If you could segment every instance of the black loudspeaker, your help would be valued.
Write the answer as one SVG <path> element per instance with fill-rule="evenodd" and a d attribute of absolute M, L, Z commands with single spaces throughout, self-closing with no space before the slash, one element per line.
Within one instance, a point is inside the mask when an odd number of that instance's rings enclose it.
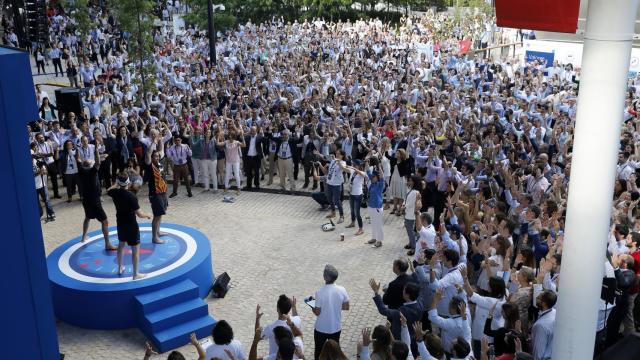
<path fill-rule="evenodd" d="M 640 359 L 640 335 L 634 334 L 630 334 L 607 349 L 596 359 L 601 360 L 609 360 L 613 359 L 618 360 L 635 360 Z"/>
<path fill-rule="evenodd" d="M 216 298 L 224 298 L 229 288 L 230 276 L 225 271 L 216 278 L 212 287 L 212 296 Z"/>
<path fill-rule="evenodd" d="M 64 88 L 55 90 L 56 104 L 58 110 L 61 115 L 65 115 L 70 112 L 74 112 L 77 117 L 83 117 L 83 106 L 81 98 L 83 94 L 80 89 L 76 88 Z"/>

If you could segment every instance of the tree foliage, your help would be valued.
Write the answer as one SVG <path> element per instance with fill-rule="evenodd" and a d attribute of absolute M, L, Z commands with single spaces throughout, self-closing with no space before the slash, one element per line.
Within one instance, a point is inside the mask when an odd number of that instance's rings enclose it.
<path fill-rule="evenodd" d="M 86 38 L 86 37 L 90 32 L 93 27 L 93 25 L 89 15 L 88 0 L 65 0 L 64 4 L 64 8 L 69 12 L 76 23 L 75 25 L 75 29 L 79 34 L 83 42 Z"/>
<path fill-rule="evenodd" d="M 154 4 L 152 0 L 119 0 L 114 2 L 115 10 L 117 14 L 117 18 L 123 31 L 126 32 L 127 40 L 127 48 L 130 60 L 135 64 L 136 73 L 138 74 L 137 81 L 142 87 L 145 99 L 148 92 L 155 88 L 155 73 L 152 67 L 152 60 L 155 49 L 152 35 L 154 14 L 153 9 Z"/>

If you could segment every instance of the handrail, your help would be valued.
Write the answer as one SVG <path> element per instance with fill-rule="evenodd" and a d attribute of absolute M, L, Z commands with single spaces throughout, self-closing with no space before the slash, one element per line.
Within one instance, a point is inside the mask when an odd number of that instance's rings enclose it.
<path fill-rule="evenodd" d="M 507 47 L 521 45 L 524 43 L 520 42 L 516 42 L 514 43 L 513 43 L 498 45 L 493 46 L 482 49 L 475 49 L 470 51 L 470 52 L 475 53 L 493 50 L 494 49 Z"/>

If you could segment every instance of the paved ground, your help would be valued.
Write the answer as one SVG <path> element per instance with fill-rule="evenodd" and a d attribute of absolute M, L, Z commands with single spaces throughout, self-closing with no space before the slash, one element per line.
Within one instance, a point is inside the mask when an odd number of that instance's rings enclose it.
<path fill-rule="evenodd" d="M 276 319 L 275 303 L 281 292 L 301 299 L 314 293 L 322 284 L 322 270 L 326 263 L 333 263 L 341 273 L 338 283 L 346 287 L 351 299 L 351 310 L 345 313 L 342 347 L 350 358 L 355 358 L 356 346 L 361 328 L 382 323 L 385 319 L 376 313 L 367 279 L 374 277 L 384 282 L 392 279 L 391 264 L 394 258 L 402 253 L 406 238 L 401 218 L 387 214 L 385 229 L 386 241 L 381 249 L 373 249 L 363 243 L 370 235 L 369 226 L 365 224 L 366 234 L 355 238 L 352 229 L 344 229 L 344 223 L 335 231 L 327 233 L 320 230 L 325 215 L 310 197 L 259 193 L 242 193 L 235 204 L 222 203 L 222 194 L 201 193 L 196 189 L 194 198 L 187 198 L 185 189 L 181 189 L 180 195 L 171 200 L 166 222 L 183 224 L 197 228 L 208 236 L 211 242 L 215 274 L 227 271 L 231 277 L 231 289 L 225 299 L 207 299 L 211 315 L 218 319 L 227 319 L 233 326 L 236 336 L 245 346 L 248 353 L 252 337 L 255 306 L 261 304 L 265 312 L 264 323 Z M 67 355 L 67 359 L 140 359 L 144 351 L 144 336 L 136 329 L 120 331 L 98 331 L 82 329 L 60 322 L 57 325 L 61 351 Z M 46 253 L 50 253 L 58 245 L 79 234 L 83 215 L 82 205 L 78 200 L 69 204 L 57 199 L 54 203 L 58 220 L 43 225 Z M 313 325 L 314 317 L 309 308 L 300 301 L 299 308 L 305 334 L 306 354 L 311 355 L 313 351 Z M 111 201 L 107 198 L 104 205 L 110 219 L 115 219 L 115 210 Z M 189 346 L 179 349 L 191 358 L 195 358 L 195 350 Z M 151 211 L 146 197 L 140 194 L 142 210 Z M 342 230 L 346 236 L 346 242 L 337 241 Z M 98 224 L 93 221 L 90 230 L 98 230 Z M 265 353 L 266 345 L 261 343 L 261 354 Z M 101 304 L 85 304 L 90 307 Z"/>
<path fill-rule="evenodd" d="M 342 347 L 350 358 L 355 358 L 356 346 L 362 328 L 384 322 L 384 318 L 376 313 L 368 283 L 369 278 L 374 277 L 385 282 L 392 279 L 391 264 L 394 258 L 402 254 L 406 238 L 401 218 L 387 214 L 385 227 L 386 242 L 381 249 L 373 249 L 363 243 L 370 238 L 369 226 L 365 225 L 366 234 L 355 238 L 353 229 L 344 229 L 344 224 L 338 226 L 337 231 L 326 233 L 319 230 L 326 213 L 318 211 L 315 203 L 310 197 L 260 193 L 242 193 L 235 204 L 222 203 L 222 194 L 201 193 L 201 188 L 194 189 L 194 198 L 187 198 L 185 188 L 181 187 L 179 196 L 171 200 L 167 222 L 183 224 L 197 228 L 208 236 L 211 242 L 215 274 L 227 271 L 231 277 L 231 289 L 225 299 L 208 299 L 210 314 L 217 319 L 227 319 L 233 327 L 236 337 L 244 344 L 247 354 L 252 340 L 255 306 L 261 304 L 265 312 L 263 324 L 276 319 L 275 303 L 281 292 L 301 299 L 312 294 L 323 284 L 322 271 L 326 263 L 333 263 L 341 273 L 338 283 L 346 287 L 351 299 L 351 310 L 345 313 L 343 321 Z M 145 338 L 137 329 L 117 331 L 99 331 L 82 329 L 58 321 L 57 326 L 61 352 L 66 354 L 68 360 L 83 359 L 139 359 L 143 358 Z M 83 212 L 80 201 L 68 204 L 61 200 L 53 200 L 57 221 L 42 225 L 47 254 L 67 240 L 80 234 Z M 305 334 L 306 356 L 313 356 L 313 315 L 308 307 L 300 300 L 299 308 Z M 55 88 L 68 85 L 68 79 L 50 74 L 33 76 L 34 84 L 43 84 L 43 89 L 53 98 Z M 105 207 L 110 219 L 115 222 L 115 210 L 110 200 L 105 198 Z M 196 358 L 196 352 L 190 345 L 179 349 L 189 358 Z M 150 206 L 144 192 L 140 197 L 144 211 L 150 212 Z M 266 186 L 266 181 L 261 183 L 264 188 L 279 189 L 277 175 L 273 186 Z M 259 354 L 266 354 L 267 345 L 262 342 Z M 346 238 L 345 242 L 337 241 L 342 230 Z M 92 222 L 90 231 L 98 230 L 98 223 Z M 302 183 L 300 179 L 297 185 L 300 190 Z M 35 63 L 31 69 L 36 75 Z M 63 188 L 60 195 L 66 198 Z M 85 304 L 90 307 L 101 304 Z"/>

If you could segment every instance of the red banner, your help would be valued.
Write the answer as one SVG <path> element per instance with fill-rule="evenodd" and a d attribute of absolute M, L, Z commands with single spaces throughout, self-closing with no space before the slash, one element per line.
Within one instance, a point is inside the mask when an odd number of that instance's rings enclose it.
<path fill-rule="evenodd" d="M 464 55 L 470 50 L 472 43 L 470 40 L 460 40 L 459 43 L 459 55 Z"/>
<path fill-rule="evenodd" d="M 575 33 L 577 29 L 577 23 L 580 4 L 580 0 L 495 0 L 495 4 L 497 21 L 497 25 L 501 27 L 506 27 L 568 33 Z"/>

